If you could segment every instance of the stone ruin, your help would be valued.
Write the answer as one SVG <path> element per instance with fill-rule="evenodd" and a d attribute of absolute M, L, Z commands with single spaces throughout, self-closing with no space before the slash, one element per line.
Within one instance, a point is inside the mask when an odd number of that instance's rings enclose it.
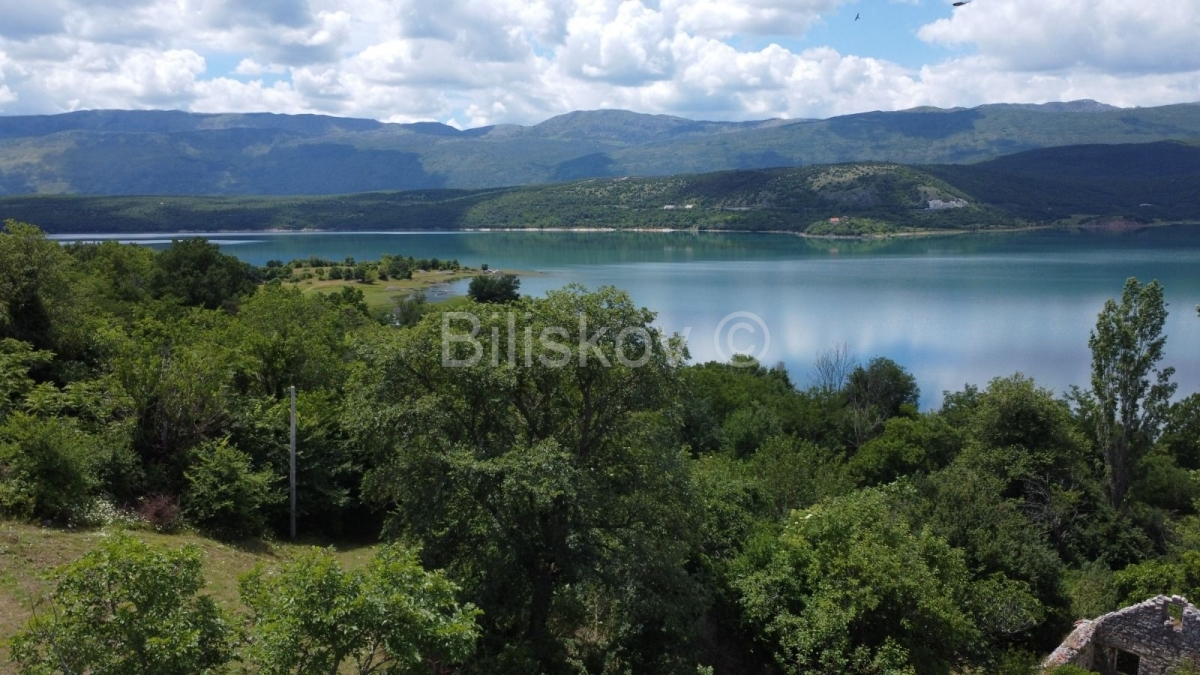
<path fill-rule="evenodd" d="M 1200 668 L 1200 610 L 1181 596 L 1159 596 L 1146 601 L 1091 620 L 1079 621 L 1070 636 L 1042 663 L 1043 670 L 1070 664 L 1106 675 L 1166 675 L 1172 669 L 1188 661 Z"/>

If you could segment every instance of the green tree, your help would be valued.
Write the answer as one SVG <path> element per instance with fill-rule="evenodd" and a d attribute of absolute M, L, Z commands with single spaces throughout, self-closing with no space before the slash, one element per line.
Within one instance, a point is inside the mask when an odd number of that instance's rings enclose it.
<path fill-rule="evenodd" d="M 53 360 L 53 352 L 36 350 L 28 343 L 8 338 L 0 340 L 0 420 L 15 408 L 19 408 L 22 402 L 35 386 L 36 382 L 31 374 L 31 370 L 45 366 Z"/>
<path fill-rule="evenodd" d="M 1145 285 L 1130 277 L 1126 282 L 1120 302 L 1107 301 L 1089 338 L 1092 360 L 1091 390 L 1086 407 L 1106 464 L 1109 499 L 1114 507 L 1120 508 L 1130 487 L 1133 470 L 1157 437 L 1164 414 L 1177 385 L 1170 382 L 1174 368 L 1158 368 L 1166 338 L 1162 332 L 1167 314 L 1162 288 L 1155 280 Z"/>
<path fill-rule="evenodd" d="M 961 554 L 928 531 L 919 529 L 897 512 L 887 490 L 867 489 L 794 513 L 775 546 L 747 553 L 743 574 L 734 582 L 749 620 L 760 627 L 760 635 L 773 652 L 780 667 L 789 672 L 838 675 L 857 673 L 951 673 L 967 663 L 981 636 L 971 608 L 971 579 Z"/>
<path fill-rule="evenodd" d="M 537 299 L 522 298 L 512 309 L 513 330 L 507 329 L 507 317 L 489 311 L 479 318 L 480 343 L 443 343 L 449 337 L 465 339 L 471 323 L 464 315 L 429 314 L 413 329 L 381 333 L 363 348 L 367 364 L 346 408 L 356 441 L 379 459 L 364 481 L 364 495 L 391 508 L 388 533 L 422 543 L 426 564 L 448 569 L 485 613 L 486 639 L 482 645 L 485 672 L 562 672 L 568 660 L 629 659 L 633 670 L 651 669 L 681 645 L 678 635 L 694 622 L 692 585 L 683 567 L 692 538 L 689 477 L 684 457 L 671 440 L 669 414 L 676 392 L 678 363 L 662 348 L 652 312 L 634 307 L 627 295 L 609 287 L 592 294 L 575 287 Z M 555 330 L 569 331 L 569 357 L 542 352 L 541 336 Z M 586 326 L 585 348 L 577 343 L 581 324 Z"/>
<path fill-rule="evenodd" d="M 396 325 L 407 327 L 415 326 L 424 315 L 430 311 L 431 307 L 427 300 L 426 294 L 422 291 L 417 291 L 404 296 L 397 296 L 392 298 L 394 305 L 392 316 Z"/>
<path fill-rule="evenodd" d="M 1181 467 L 1188 470 L 1200 470 L 1200 394 L 1193 394 L 1172 405 L 1165 421 L 1162 434 L 1159 440 L 1161 446 L 1176 462 Z"/>
<path fill-rule="evenodd" d="M 889 419 L 884 425 L 882 433 L 861 446 L 851 459 L 849 469 L 859 480 L 868 485 L 887 483 L 904 476 L 920 472 L 929 473 L 948 464 L 961 447 L 963 440 L 961 432 L 955 429 L 941 415 L 926 415 L 913 418 L 900 417 Z"/>
<path fill-rule="evenodd" d="M 133 444 L 149 473 L 147 488 L 151 491 L 177 495 L 184 485 L 183 474 L 189 449 L 202 442 L 223 436 L 229 417 L 228 404 L 235 391 L 235 377 L 239 369 L 238 338 L 232 327 L 233 319 L 227 313 L 192 309 L 162 319 L 142 319 L 134 323 L 111 361 L 114 376 L 130 399 L 136 423 L 133 433 Z"/>
<path fill-rule="evenodd" d="M 302 389 L 297 391 L 297 515 L 300 531 L 307 534 L 378 536 L 381 514 L 367 512 L 367 508 L 357 498 L 366 459 L 357 444 L 348 441 L 341 423 L 341 398 L 337 391 L 321 389 L 313 390 Z M 278 476 L 286 476 L 289 470 L 289 423 L 290 403 L 288 397 L 242 396 L 231 401 L 228 429 L 231 444 L 251 456 L 254 465 L 271 471 Z M 286 531 L 287 508 L 283 501 L 267 504 L 265 514 L 280 532 Z"/>
<path fill-rule="evenodd" d="M 73 509 L 87 504 L 100 487 L 99 466 L 103 460 L 95 439 L 79 429 L 73 418 L 40 418 L 21 413 L 9 415 L 0 429 L 0 510 L 8 515 L 25 518 L 63 519 L 69 516 Z"/>
<path fill-rule="evenodd" d="M 353 279 L 361 283 L 372 283 L 375 279 L 375 270 L 373 266 L 365 262 L 360 262 L 355 265 L 352 271 L 351 275 Z"/>
<path fill-rule="evenodd" d="M 1095 479 L 1087 437 L 1079 431 L 1068 404 L 1055 398 L 1052 391 L 1040 387 L 1030 378 L 1017 374 L 1006 378 L 995 378 L 977 398 L 966 424 L 967 443 L 955 463 L 966 471 L 999 480 L 999 495 L 1019 500 L 1030 523 L 1052 541 L 1066 557 L 1071 550 L 1085 556 L 1095 552 L 1087 540 L 1089 536 L 1103 537 L 1085 531 L 1085 527 L 1100 521 L 1096 516 L 1105 510 L 1102 487 Z M 1085 519 L 1083 514 L 1091 514 L 1094 520 Z"/>
<path fill-rule="evenodd" d="M 519 298 L 520 279 L 514 275 L 504 274 L 502 275 L 480 275 L 473 278 L 468 286 L 468 296 L 476 302 L 496 304 L 512 302 Z"/>
<path fill-rule="evenodd" d="M 87 308 L 76 301 L 73 284 L 75 277 L 75 262 L 56 241 L 48 240 L 40 228 L 8 219 L 0 236 L 0 338 L 12 338 L 30 343 L 39 349 L 50 349 L 57 353 L 60 360 L 81 356 L 96 340 L 97 336 L 91 327 L 96 323 L 94 317 L 89 317 Z"/>
<path fill-rule="evenodd" d="M 112 240 L 99 243 L 70 245 L 64 248 L 78 264 L 78 268 L 86 275 L 83 284 L 88 287 L 89 300 L 103 309 L 128 318 L 135 307 L 146 304 L 151 296 L 156 275 L 156 262 L 157 252 L 148 247 L 139 245 L 124 245 Z"/>
<path fill-rule="evenodd" d="M 848 407 L 849 442 L 853 447 L 858 448 L 879 433 L 887 419 L 906 413 L 916 413 L 920 393 L 915 378 L 896 362 L 884 357 L 877 357 L 870 360 L 866 367 L 858 366 L 851 371 L 842 392 Z"/>
<path fill-rule="evenodd" d="M 279 397 L 285 396 L 290 385 L 303 389 L 338 388 L 343 380 L 346 351 L 345 336 L 346 329 L 336 305 L 321 295 L 306 296 L 297 289 L 286 289 L 276 285 L 267 285 L 241 304 L 233 327 L 243 375 L 247 381 L 245 389 L 251 393 Z"/>
<path fill-rule="evenodd" d="M 254 290 L 250 266 L 234 257 L 221 253 L 219 246 L 198 237 L 180 240 L 176 240 L 156 257 L 155 295 L 171 297 L 188 306 L 197 306 L 213 309 L 223 307 L 241 295 Z"/>
<path fill-rule="evenodd" d="M 199 550 L 191 546 L 175 551 L 157 551 L 136 538 L 119 534 L 110 536 L 86 556 L 53 572 L 57 585 L 46 606 L 39 607 L 32 621 L 12 639 L 11 654 L 24 675 L 47 675 L 51 673 L 109 673 L 116 675 L 184 675 L 221 672 L 232 656 L 230 627 L 211 597 L 198 594 L 204 585 Z"/>
<path fill-rule="evenodd" d="M 414 554 L 394 547 L 384 547 L 364 569 L 345 571 L 328 550 L 313 549 L 286 563 L 278 574 L 266 573 L 261 567 L 240 580 L 242 601 L 251 609 L 249 660 L 265 675 L 354 672 L 358 674 L 440 672 L 450 664 L 460 663 L 472 653 L 479 632 L 475 620 L 479 612 L 471 605 L 461 605 L 454 599 L 458 589 L 440 573 L 422 570 Z"/>

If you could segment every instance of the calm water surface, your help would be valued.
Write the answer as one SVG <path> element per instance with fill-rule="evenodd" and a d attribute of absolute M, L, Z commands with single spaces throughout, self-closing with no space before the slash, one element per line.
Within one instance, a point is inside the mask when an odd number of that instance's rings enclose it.
<path fill-rule="evenodd" d="M 1106 298 L 1119 296 L 1125 278 L 1158 279 L 1165 287 L 1169 306 L 1167 362 L 1177 368 L 1181 393 L 1200 391 L 1200 323 L 1195 308 L 1200 302 L 1200 226 L 1172 226 L 1121 234 L 1042 232 L 1005 235 L 971 235 L 872 242 L 807 240 L 788 235 L 540 232 L 229 234 L 206 235 L 226 251 L 252 263 L 307 257 L 374 259 L 384 253 L 456 259 L 465 264 L 539 272 L 522 280 L 522 292 L 539 294 L 575 281 L 591 288 L 612 284 L 629 292 L 636 302 L 658 312 L 658 323 L 670 331 L 687 332 L 692 358 L 702 361 L 720 357 L 713 335 L 723 318 L 737 311 L 760 316 L 771 337 L 763 363 L 784 362 L 797 382 L 805 385 L 817 354 L 845 342 L 858 357 L 887 356 L 906 366 L 919 379 L 923 408 L 939 405 L 941 392 L 1021 371 L 1061 393 L 1072 384 L 1087 385 L 1089 374 L 1088 334 Z M 734 335 L 736 347 L 762 349 L 762 331 Z M 169 243 L 170 236 L 108 237 L 160 246 Z M 466 281 L 441 291 L 445 294 L 463 293 Z"/>

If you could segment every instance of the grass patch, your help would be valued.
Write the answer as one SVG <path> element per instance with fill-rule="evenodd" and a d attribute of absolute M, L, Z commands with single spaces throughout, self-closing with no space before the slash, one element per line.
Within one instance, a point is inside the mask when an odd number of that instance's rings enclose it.
<path fill-rule="evenodd" d="M 330 293 L 339 291 L 342 287 L 351 287 L 361 291 L 368 306 L 372 310 L 392 307 L 395 303 L 394 298 L 406 296 L 416 291 L 426 291 L 430 301 L 437 301 L 440 293 L 446 293 L 446 289 L 438 288 L 455 281 L 473 277 L 481 273 L 477 270 L 462 270 L 457 272 L 443 271 L 415 271 L 412 279 L 376 281 L 367 284 L 352 280 L 317 279 L 317 278 L 284 283 L 298 288 L 305 293 Z M 298 276 L 313 271 L 308 268 L 298 268 L 294 274 Z"/>
<path fill-rule="evenodd" d="M 469 268 L 456 271 L 415 271 L 412 279 L 376 281 L 365 283 L 356 281 L 314 278 L 285 282 L 285 286 L 298 288 L 304 293 L 334 293 L 347 286 L 361 291 L 369 308 L 373 310 L 393 308 L 396 300 L 418 291 L 426 292 L 428 301 L 432 303 L 454 303 L 464 296 L 451 296 L 447 287 L 450 283 L 484 274 L 515 274 L 519 276 L 529 276 L 533 273 L 496 270 L 484 271 Z M 295 269 L 293 276 L 299 277 L 306 273 L 314 273 L 313 268 L 301 268 Z"/>

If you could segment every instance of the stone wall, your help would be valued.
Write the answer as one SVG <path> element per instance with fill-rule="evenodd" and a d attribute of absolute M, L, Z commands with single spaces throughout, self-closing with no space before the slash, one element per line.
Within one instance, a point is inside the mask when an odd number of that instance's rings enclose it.
<path fill-rule="evenodd" d="M 1089 621 L 1081 621 L 1063 643 L 1043 663 L 1043 668 L 1069 664 L 1099 672 L 1103 675 L 1166 675 L 1170 669 L 1187 660 L 1200 666 L 1200 610 L 1180 596 L 1160 596 Z M 1138 664 L 1136 673 L 1130 671 L 1134 656 Z"/>

